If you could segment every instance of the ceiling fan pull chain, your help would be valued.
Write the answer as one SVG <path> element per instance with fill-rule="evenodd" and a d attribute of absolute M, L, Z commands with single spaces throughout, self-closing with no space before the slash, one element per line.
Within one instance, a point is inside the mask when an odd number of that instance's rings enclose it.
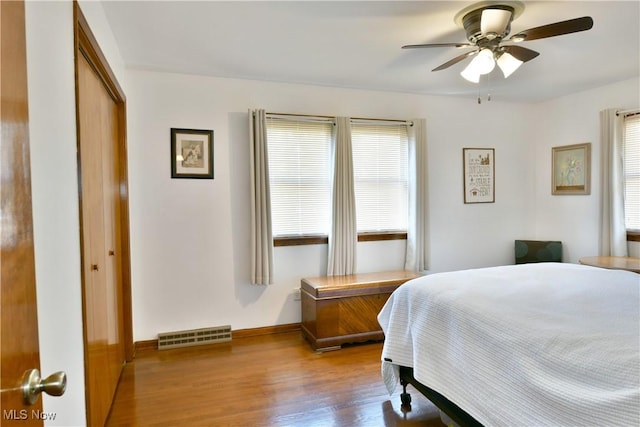
<path fill-rule="evenodd" d="M 488 74 L 485 81 L 487 86 L 487 102 L 491 102 L 491 82 L 490 75 Z M 482 103 L 481 92 L 481 86 L 483 80 L 481 76 L 478 86 L 477 103 L 480 104 Z"/>

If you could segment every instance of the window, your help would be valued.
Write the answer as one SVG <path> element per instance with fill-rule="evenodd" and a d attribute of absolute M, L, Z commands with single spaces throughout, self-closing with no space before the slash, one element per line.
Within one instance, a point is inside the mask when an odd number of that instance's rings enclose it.
<path fill-rule="evenodd" d="M 329 119 L 275 115 L 267 115 L 267 135 L 273 236 L 275 246 L 320 243 L 326 243 L 331 223 L 332 162 L 334 131 L 333 120 Z M 357 120 L 352 121 L 352 150 L 354 169 L 354 187 L 359 241 L 374 240 L 405 239 L 408 219 L 408 138 L 406 124 Z"/>
<path fill-rule="evenodd" d="M 628 231 L 635 234 L 640 232 L 640 114 L 636 114 L 625 116 L 624 123 L 623 139 L 624 147 L 624 185 L 625 193 L 624 197 L 625 213 L 625 224 Z"/>
<path fill-rule="evenodd" d="M 408 140 L 406 124 L 392 125 L 360 124 L 353 122 L 351 131 L 354 174 L 354 186 L 356 202 L 357 228 L 359 233 L 368 232 L 401 231 L 407 231 L 408 205 Z"/>
<path fill-rule="evenodd" d="M 330 223 L 331 166 L 331 151 L 333 126 L 332 122 L 298 121 L 267 117 L 267 137 L 272 213 L 273 237 L 320 235 L 328 235 Z"/>

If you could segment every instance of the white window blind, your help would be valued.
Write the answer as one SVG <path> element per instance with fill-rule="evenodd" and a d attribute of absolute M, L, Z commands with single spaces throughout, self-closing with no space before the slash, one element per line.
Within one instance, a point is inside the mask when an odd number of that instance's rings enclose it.
<path fill-rule="evenodd" d="M 297 121 L 267 117 L 267 141 L 268 149 L 273 237 L 312 235 L 328 235 L 330 219 L 331 168 L 330 163 L 333 123 L 326 121 Z"/>
<path fill-rule="evenodd" d="M 357 224 L 358 232 L 401 231 L 407 231 L 408 205 L 408 142 L 406 124 L 392 125 L 360 124 L 352 123 L 352 142 Z"/>
<path fill-rule="evenodd" d="M 640 231 L 640 114 L 626 116 L 624 122 L 624 178 L 625 182 L 624 186 L 625 190 L 624 200 L 625 208 L 625 223 L 627 230 Z"/>

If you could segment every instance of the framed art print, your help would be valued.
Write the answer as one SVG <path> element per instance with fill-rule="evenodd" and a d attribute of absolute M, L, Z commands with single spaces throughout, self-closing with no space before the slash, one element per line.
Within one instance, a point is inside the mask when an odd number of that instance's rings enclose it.
<path fill-rule="evenodd" d="M 202 130 L 171 128 L 171 178 L 192 178 L 213 179 L 213 130 Z"/>
<path fill-rule="evenodd" d="M 495 150 L 492 148 L 463 148 L 463 168 L 464 190 L 464 204 L 479 203 L 491 203 L 495 202 L 495 188 L 494 184 L 495 178 Z"/>
<path fill-rule="evenodd" d="M 591 144 L 589 143 L 571 145 L 552 148 L 552 195 L 586 195 L 590 194 L 590 175 L 591 153 Z"/>

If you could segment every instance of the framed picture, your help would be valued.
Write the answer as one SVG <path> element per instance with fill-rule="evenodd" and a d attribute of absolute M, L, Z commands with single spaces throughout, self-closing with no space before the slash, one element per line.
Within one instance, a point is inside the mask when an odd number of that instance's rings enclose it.
<path fill-rule="evenodd" d="M 192 178 L 213 179 L 213 130 L 202 130 L 171 128 L 171 178 Z"/>
<path fill-rule="evenodd" d="M 557 147 L 552 147 L 552 195 L 586 195 L 590 194 L 590 177 L 591 147 L 590 143 L 579 144 Z"/>
<path fill-rule="evenodd" d="M 495 178 L 495 150 L 492 148 L 463 148 L 463 168 L 464 190 L 464 204 L 477 203 L 491 203 L 495 202 L 495 188 L 494 184 Z"/>

